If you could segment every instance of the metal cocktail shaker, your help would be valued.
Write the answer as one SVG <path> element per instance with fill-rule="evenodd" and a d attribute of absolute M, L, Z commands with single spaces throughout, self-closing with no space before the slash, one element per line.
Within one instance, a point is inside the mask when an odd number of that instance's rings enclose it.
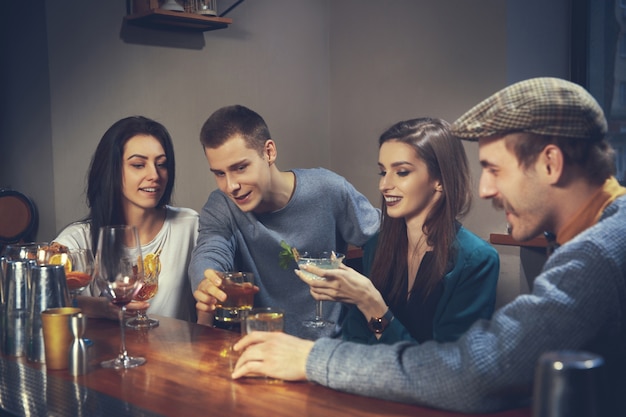
<path fill-rule="evenodd" d="M 536 365 L 533 399 L 533 417 L 604 417 L 603 410 L 605 403 L 603 396 L 606 390 L 604 360 L 601 356 L 592 353 L 581 351 L 554 351 L 542 354 Z"/>
<path fill-rule="evenodd" d="M 70 299 L 66 281 L 65 271 L 63 265 L 32 265 L 30 273 L 30 289 L 27 328 L 28 341 L 27 350 L 27 360 L 37 362 L 45 363 L 45 353 L 41 313 L 44 310 L 52 308 L 65 307 L 70 305 Z"/>
<path fill-rule="evenodd" d="M 2 350 L 4 354 L 14 356 L 24 356 L 26 349 L 26 322 L 28 314 L 28 297 L 30 266 L 31 261 L 21 260 L 8 260 L 6 263 L 6 273 L 4 279 L 4 293 L 5 299 L 3 319 L 4 318 Z"/>
<path fill-rule="evenodd" d="M 0 351 L 4 345 L 5 313 L 5 300 L 4 291 L 6 271 L 6 266 L 7 258 L 4 256 L 0 256 Z"/>
<path fill-rule="evenodd" d="M 0 306 L 4 306 L 5 302 L 4 289 L 4 285 L 6 273 L 6 266 L 7 258 L 4 256 L 0 256 Z M 2 317 L 2 313 L 0 313 L 0 317 Z"/>

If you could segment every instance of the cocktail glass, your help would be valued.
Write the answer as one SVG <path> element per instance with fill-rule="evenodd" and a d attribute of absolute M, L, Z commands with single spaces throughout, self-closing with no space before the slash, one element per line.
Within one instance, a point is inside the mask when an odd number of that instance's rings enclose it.
<path fill-rule="evenodd" d="M 135 301 L 147 301 L 153 298 L 158 293 L 158 280 L 161 269 L 160 254 L 160 250 L 155 253 L 147 254 L 144 258 L 144 281 L 141 289 L 134 298 Z M 159 321 L 156 319 L 148 317 L 146 308 L 142 310 L 137 310 L 137 315 L 134 317 L 127 320 L 126 325 L 134 329 L 142 329 L 155 327 L 159 325 Z"/>
<path fill-rule="evenodd" d="M 344 254 L 332 252 L 323 252 L 316 254 L 312 254 L 303 250 L 297 262 L 299 267 L 306 265 L 312 265 L 324 269 L 337 269 L 345 257 Z M 322 305 L 322 301 L 316 300 L 315 317 L 311 320 L 306 320 L 302 323 L 305 327 L 314 328 L 321 328 L 335 324 L 334 322 L 324 319 Z M 326 279 L 303 269 L 302 271 L 308 278 L 318 280 L 324 280 Z"/>
<path fill-rule="evenodd" d="M 78 248 L 80 249 L 72 249 L 66 254 L 53 255 L 51 259 L 56 256 L 67 257 L 67 262 L 62 262 L 65 266 L 65 269 L 67 285 L 72 299 L 72 305 L 76 307 L 76 296 L 82 293 L 85 288 L 91 284 L 95 267 L 93 254 L 90 249 Z"/>

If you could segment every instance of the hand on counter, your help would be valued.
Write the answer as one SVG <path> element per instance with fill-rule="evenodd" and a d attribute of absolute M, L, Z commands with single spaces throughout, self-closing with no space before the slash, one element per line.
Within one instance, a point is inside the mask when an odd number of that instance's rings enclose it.
<path fill-rule="evenodd" d="M 235 379 L 247 376 L 266 376 L 287 381 L 293 381 L 306 380 L 306 362 L 314 342 L 302 339 L 279 332 L 254 332 L 240 339 L 232 348 L 237 352 L 242 352 L 231 377 Z"/>

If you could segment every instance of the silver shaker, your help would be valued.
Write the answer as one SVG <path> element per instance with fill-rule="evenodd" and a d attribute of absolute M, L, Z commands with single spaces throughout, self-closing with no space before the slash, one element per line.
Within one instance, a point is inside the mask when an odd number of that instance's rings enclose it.
<path fill-rule="evenodd" d="M 86 329 L 87 317 L 82 313 L 78 313 L 70 316 L 70 329 L 73 336 L 73 340 L 70 346 L 68 362 L 69 373 L 74 376 L 85 374 L 87 372 L 88 364 L 88 357 L 87 348 L 83 336 Z"/>
<path fill-rule="evenodd" d="M 6 262 L 9 260 L 4 256 L 0 256 L 0 306 L 4 306 L 5 302 L 4 290 L 4 286 L 6 271 Z M 0 311 L 0 318 L 2 313 Z"/>
<path fill-rule="evenodd" d="M 28 313 L 28 302 L 30 265 L 31 261 L 21 260 L 8 260 L 6 263 L 6 270 L 4 280 L 4 292 L 5 302 L 3 310 L 3 337 L 2 350 L 4 354 L 12 356 L 23 356 L 26 351 L 26 325 Z"/>
<path fill-rule="evenodd" d="M 536 365 L 533 393 L 533 417 L 604 417 L 603 409 L 605 405 L 604 396 L 606 388 L 604 359 L 599 355 L 583 351 L 551 351 L 541 355 Z"/>
<path fill-rule="evenodd" d="M 27 325 L 27 358 L 29 361 L 45 363 L 45 353 L 41 312 L 47 309 L 54 308 L 65 307 L 70 305 L 70 298 L 65 275 L 65 270 L 63 265 L 31 265 L 30 280 L 29 309 Z"/>
<path fill-rule="evenodd" d="M 6 266 L 7 258 L 4 256 L 0 256 L 0 349 L 1 351 L 4 344 L 5 312 L 5 303 L 4 290 L 6 271 Z"/>

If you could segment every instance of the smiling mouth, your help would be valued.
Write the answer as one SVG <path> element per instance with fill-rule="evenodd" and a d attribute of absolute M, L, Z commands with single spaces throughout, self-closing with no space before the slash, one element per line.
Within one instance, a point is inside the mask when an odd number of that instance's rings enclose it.
<path fill-rule="evenodd" d="M 248 198 L 250 196 L 251 192 L 248 192 L 243 195 L 239 196 L 230 195 L 232 196 L 232 197 L 237 203 L 242 202 Z"/>
<path fill-rule="evenodd" d="M 384 197 L 386 205 L 393 205 L 397 203 L 403 198 L 399 197 L 396 197 L 386 196 Z"/>
<path fill-rule="evenodd" d="M 156 188 L 140 188 L 141 191 L 149 193 L 157 193 L 158 191 L 158 189 Z"/>

